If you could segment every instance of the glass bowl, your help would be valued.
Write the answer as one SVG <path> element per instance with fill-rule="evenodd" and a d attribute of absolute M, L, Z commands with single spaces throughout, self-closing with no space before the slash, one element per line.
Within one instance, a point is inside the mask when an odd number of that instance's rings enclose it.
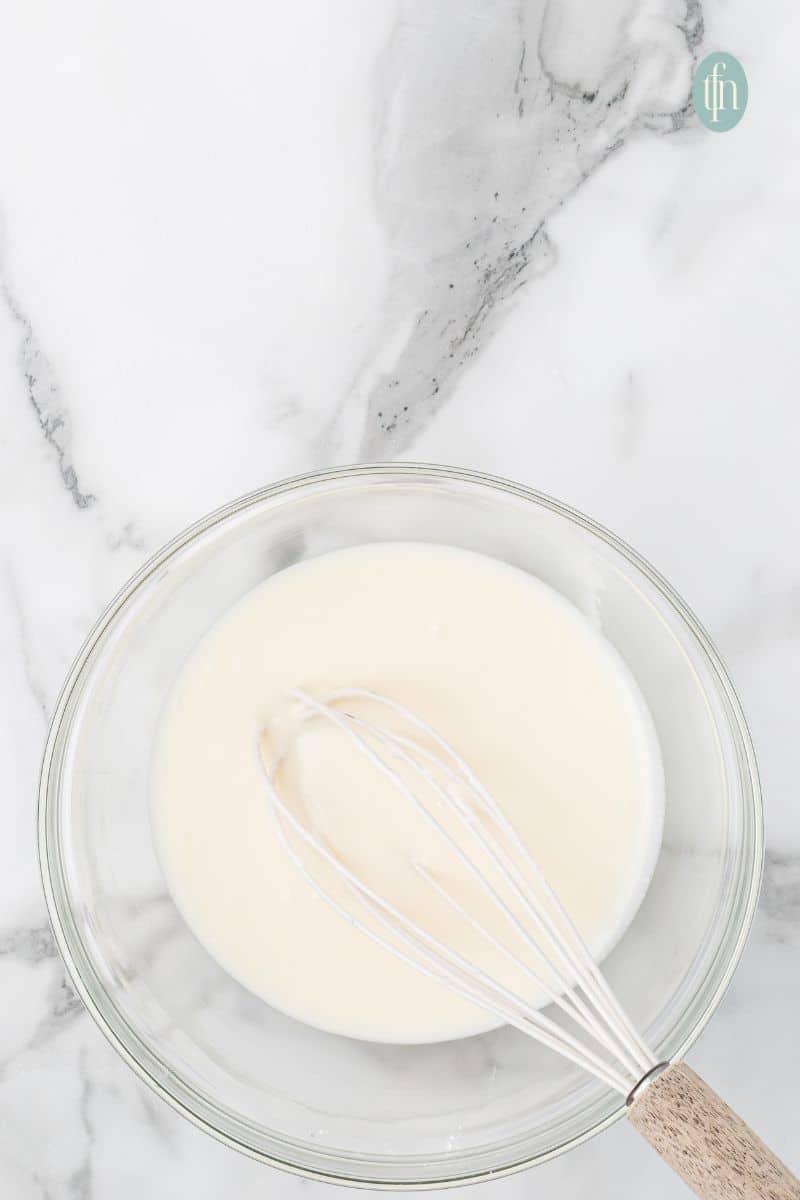
<path fill-rule="evenodd" d="M 510 1027 L 454 1042 L 414 1047 L 371 1044 L 320 1032 L 273 1010 L 230 978 L 189 932 L 166 890 L 152 844 L 149 817 L 149 770 L 155 731 L 164 699 L 182 663 L 203 633 L 248 589 L 291 563 L 346 545 L 395 539 L 444 543 L 480 551 L 535 574 L 568 597 L 618 649 L 637 679 L 656 723 L 664 761 L 666 794 L 664 839 L 652 883 L 630 928 L 604 965 L 612 984 L 659 1059 L 682 1055 L 717 1005 L 738 960 L 754 910 L 762 862 L 762 811 L 753 751 L 741 710 L 719 657 L 695 618 L 665 581 L 621 541 L 580 514 L 542 495 L 503 480 L 448 467 L 405 465 L 354 466 L 293 478 L 236 501 L 184 532 L 145 565 L 107 609 L 79 654 L 60 697 L 45 751 L 40 793 L 39 842 L 44 888 L 57 941 L 75 987 L 111 1043 L 158 1094 L 217 1138 L 257 1158 L 307 1176 L 366 1186 L 426 1187 L 478 1180 L 543 1161 L 589 1137 L 622 1114 L 620 1098 Z"/>

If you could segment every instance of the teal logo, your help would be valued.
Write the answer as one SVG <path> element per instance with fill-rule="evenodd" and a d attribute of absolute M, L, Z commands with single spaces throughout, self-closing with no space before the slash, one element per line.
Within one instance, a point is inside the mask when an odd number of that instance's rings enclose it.
<path fill-rule="evenodd" d="M 692 98 L 695 111 L 704 125 L 713 132 L 727 132 L 736 126 L 744 114 L 748 100 L 748 84 L 742 64 L 731 53 L 715 52 L 704 58 L 695 71 L 692 89 Z"/>

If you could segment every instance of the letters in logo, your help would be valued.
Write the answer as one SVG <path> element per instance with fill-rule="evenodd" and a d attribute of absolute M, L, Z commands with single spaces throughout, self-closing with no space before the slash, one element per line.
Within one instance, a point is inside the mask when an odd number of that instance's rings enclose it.
<path fill-rule="evenodd" d="M 746 76 L 740 62 L 730 53 L 716 52 L 703 59 L 695 72 L 692 90 L 693 104 L 699 118 L 708 129 L 715 132 L 726 132 L 738 124 L 744 113 L 748 99 L 748 86 Z"/>

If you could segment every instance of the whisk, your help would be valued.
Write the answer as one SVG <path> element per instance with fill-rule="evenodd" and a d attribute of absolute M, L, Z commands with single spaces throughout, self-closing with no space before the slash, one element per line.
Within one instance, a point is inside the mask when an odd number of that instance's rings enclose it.
<path fill-rule="evenodd" d="M 800 1183 L 748 1127 L 695 1072 L 683 1063 L 660 1061 L 643 1040 L 590 953 L 579 931 L 510 820 L 461 755 L 432 726 L 399 702 L 364 688 L 341 688 L 318 697 L 301 690 L 292 692 L 297 714 L 268 763 L 263 754 L 263 730 L 258 743 L 258 758 L 281 845 L 309 886 L 357 930 L 402 961 L 568 1059 L 624 1097 L 630 1122 L 699 1196 L 714 1200 L 800 1200 Z M 437 835 L 501 921 L 493 927 L 463 903 L 455 889 L 420 862 L 411 865 L 431 891 L 553 1005 L 553 1016 L 543 1013 L 524 988 L 513 987 L 437 936 L 375 888 L 316 827 L 305 806 L 293 806 L 282 793 L 281 771 L 301 731 L 313 721 L 322 721 L 335 728 Z"/>

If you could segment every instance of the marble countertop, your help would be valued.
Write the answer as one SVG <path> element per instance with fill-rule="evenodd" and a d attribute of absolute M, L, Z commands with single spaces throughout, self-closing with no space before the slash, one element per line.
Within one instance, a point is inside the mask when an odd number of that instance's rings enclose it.
<path fill-rule="evenodd" d="M 689 1059 L 799 1170 L 800 820 L 796 689 L 800 663 L 798 236 L 800 146 L 793 112 L 800 13 L 788 0 L 766 0 L 757 13 L 741 0 L 440 0 L 353 0 L 220 6 L 36 1 L 6 12 L 0 51 L 0 554 L 2 829 L 0 853 L 0 1193 L 16 1200 L 161 1200 L 332 1194 L 238 1156 L 195 1130 L 148 1092 L 103 1040 L 66 982 L 46 920 L 34 850 L 34 795 L 44 735 L 62 677 L 89 626 L 124 579 L 181 526 L 237 494 L 292 473 L 336 462 L 396 458 L 451 462 L 517 478 L 586 511 L 630 541 L 668 576 L 704 621 L 728 662 L 753 730 L 767 800 L 767 870 L 755 927 L 734 983 Z M 684 1189 L 621 1124 L 532 1174 L 483 1185 L 485 1196 L 681 1197 Z M 741 126 L 723 137 L 704 131 L 687 106 L 693 62 L 713 48 L 735 52 L 749 73 L 750 105 Z"/>

